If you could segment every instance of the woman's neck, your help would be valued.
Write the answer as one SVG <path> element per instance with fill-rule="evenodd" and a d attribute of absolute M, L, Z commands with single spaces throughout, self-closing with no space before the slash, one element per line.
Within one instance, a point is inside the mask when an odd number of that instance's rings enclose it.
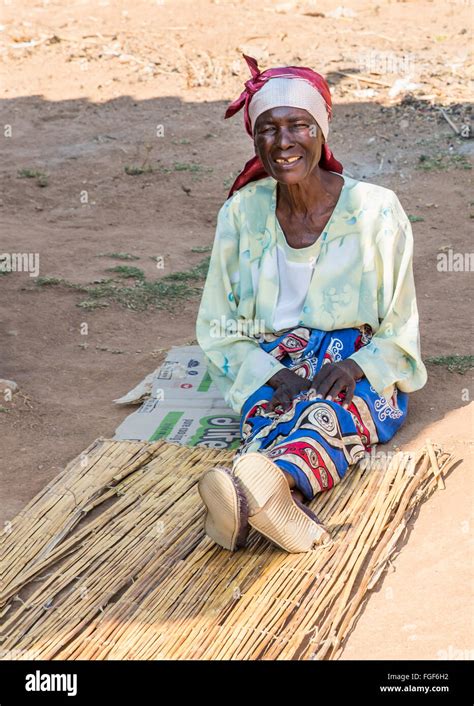
<path fill-rule="evenodd" d="M 277 206 L 279 211 L 286 214 L 290 217 L 305 217 L 319 213 L 324 213 L 337 202 L 338 196 L 334 189 L 334 185 L 332 181 L 332 176 L 326 171 L 316 167 L 307 178 L 296 184 L 286 184 L 278 183 L 277 189 Z"/>

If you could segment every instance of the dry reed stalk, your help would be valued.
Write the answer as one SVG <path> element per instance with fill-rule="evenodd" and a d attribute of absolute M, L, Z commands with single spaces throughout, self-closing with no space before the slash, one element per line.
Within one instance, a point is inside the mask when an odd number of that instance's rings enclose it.
<path fill-rule="evenodd" d="M 432 467 L 436 477 L 439 490 L 440 489 L 445 489 L 445 485 L 442 476 L 440 475 L 440 471 L 437 460 L 436 455 L 433 448 L 432 442 L 428 439 L 426 440 L 426 444 L 428 451 Z"/>

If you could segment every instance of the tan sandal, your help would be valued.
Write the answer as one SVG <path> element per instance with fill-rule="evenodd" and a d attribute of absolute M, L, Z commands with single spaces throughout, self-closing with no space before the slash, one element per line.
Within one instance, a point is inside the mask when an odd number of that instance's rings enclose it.
<path fill-rule="evenodd" d="M 248 521 L 251 526 L 279 547 L 291 553 L 307 552 L 315 547 L 332 543 L 331 536 L 312 511 L 297 500 L 293 499 L 287 479 L 279 467 L 263 454 L 258 452 L 247 452 L 235 461 L 232 471 L 244 490 L 248 505 Z"/>
<path fill-rule="evenodd" d="M 245 494 L 239 485 L 239 481 L 234 477 L 230 469 L 223 466 L 215 466 L 202 477 L 197 485 L 199 493 L 207 510 L 205 522 L 205 530 L 207 535 L 223 548 L 234 551 L 245 544 L 249 530 L 248 519 L 248 509 Z"/>

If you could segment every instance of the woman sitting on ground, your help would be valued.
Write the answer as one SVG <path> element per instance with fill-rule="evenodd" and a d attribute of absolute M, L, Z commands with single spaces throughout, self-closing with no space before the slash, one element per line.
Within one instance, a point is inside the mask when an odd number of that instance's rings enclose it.
<path fill-rule="evenodd" d="M 323 77 L 306 67 L 280 67 L 260 72 L 255 59 L 245 57 L 252 74 L 241 96 L 228 107 L 226 118 L 244 107 L 246 131 L 253 137 L 256 156 L 247 163 L 218 214 L 216 234 L 196 325 L 197 339 L 206 356 L 209 372 L 233 410 L 241 415 L 241 443 L 230 468 L 218 466 L 204 475 L 198 487 L 206 509 L 206 533 L 229 551 L 244 546 L 250 525 L 287 552 L 304 552 L 329 539 L 328 533 L 304 502 L 335 486 L 374 444 L 390 440 L 406 419 L 408 395 L 426 383 L 426 370 L 421 360 L 417 308 L 412 265 L 413 241 L 410 223 L 394 191 L 346 176 L 326 143 L 332 106 L 329 88 Z"/>

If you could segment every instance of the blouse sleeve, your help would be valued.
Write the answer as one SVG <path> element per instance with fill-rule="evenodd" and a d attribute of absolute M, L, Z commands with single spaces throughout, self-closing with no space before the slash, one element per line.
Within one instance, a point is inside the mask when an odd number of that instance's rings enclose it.
<path fill-rule="evenodd" d="M 402 392 L 412 392 L 423 387 L 427 379 L 427 372 L 421 358 L 419 330 L 419 321 L 413 272 L 413 236 L 410 222 L 394 192 L 392 204 L 382 212 L 382 223 L 376 238 L 376 252 L 378 275 L 378 295 L 379 327 L 369 343 L 350 356 L 360 366 L 373 388 L 382 396 L 389 399 L 393 394 L 395 384 Z"/>
<path fill-rule="evenodd" d="M 218 214 L 216 233 L 210 260 L 209 268 L 196 321 L 196 338 L 206 357 L 209 374 L 221 391 L 227 404 L 236 412 L 240 413 L 242 406 L 248 397 L 276 373 L 285 366 L 260 347 L 257 339 L 247 334 L 252 332 L 250 322 L 238 317 L 237 310 L 239 302 L 240 282 L 239 231 L 239 217 L 234 198 L 224 203 Z"/>

